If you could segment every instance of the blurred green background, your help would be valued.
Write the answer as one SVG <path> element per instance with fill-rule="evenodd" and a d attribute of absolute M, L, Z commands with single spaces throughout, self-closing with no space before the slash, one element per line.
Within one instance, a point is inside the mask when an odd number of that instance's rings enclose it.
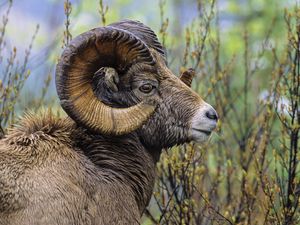
<path fill-rule="evenodd" d="M 40 91 L 45 78 L 49 73 L 54 77 L 55 64 L 62 50 L 62 45 L 65 18 L 64 9 L 64 0 L 45 0 L 41 1 L 31 0 L 21 1 L 13 1 L 13 5 L 9 13 L 9 18 L 4 39 L 7 46 L 2 46 L 2 50 L 0 69 L 2 75 L 5 68 L 5 62 L 14 46 L 17 50 L 17 59 L 21 65 L 26 50 L 38 24 L 39 28 L 28 62 L 28 67 L 31 72 L 22 93 L 22 100 L 24 104 Z M 224 62 L 233 55 L 241 57 L 243 46 L 243 29 L 247 26 L 250 38 L 251 46 L 255 53 L 260 50 L 262 41 L 266 32 L 270 27 L 274 18 L 278 20 L 274 29 L 272 38 L 265 45 L 270 48 L 282 48 L 283 32 L 283 7 L 292 7 L 294 0 L 219 0 L 216 4 L 219 11 L 219 25 L 222 38 L 221 55 Z M 185 28 L 199 17 L 197 0 L 189 0 L 143 1 L 135 0 L 109 0 L 102 3 L 109 8 L 106 16 L 107 24 L 123 19 L 133 19 L 138 20 L 148 25 L 158 34 L 161 27 L 160 4 L 163 3 L 164 17 L 170 19 L 167 30 L 168 36 L 165 45 L 169 52 L 169 60 L 174 71 L 178 73 L 185 46 Z M 87 1 L 71 0 L 72 6 L 70 33 L 75 36 L 94 27 L 102 25 L 99 13 L 99 1 Z M 4 16 L 10 2 L 1 0 L 0 5 L 0 14 Z M 54 79 L 52 79 L 49 91 L 50 96 L 55 95 Z M 239 68 L 236 68 L 235 80 L 239 83 Z M 258 75 L 266 77 L 267 70 Z M 267 78 L 262 78 L 262 82 L 267 82 Z"/>

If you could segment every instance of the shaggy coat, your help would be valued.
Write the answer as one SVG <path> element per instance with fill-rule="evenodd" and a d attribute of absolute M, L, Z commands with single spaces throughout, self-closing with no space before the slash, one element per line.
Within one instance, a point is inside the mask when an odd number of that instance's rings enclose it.
<path fill-rule="evenodd" d="M 110 137 L 108 142 L 105 136 L 90 133 L 85 129 L 78 127 L 71 119 L 57 119 L 50 112 L 39 116 L 27 115 L 20 121 L 20 125 L 11 129 L 8 136 L 1 140 L 0 145 L 0 225 L 15 225 L 20 224 L 24 225 L 45 224 L 69 225 L 116 224 L 139 224 L 140 217 L 151 196 L 154 182 L 156 156 L 143 146 L 136 133 L 114 138 Z"/>

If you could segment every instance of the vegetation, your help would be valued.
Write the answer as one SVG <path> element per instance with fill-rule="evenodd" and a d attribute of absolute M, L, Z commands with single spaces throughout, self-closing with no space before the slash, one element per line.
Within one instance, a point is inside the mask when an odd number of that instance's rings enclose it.
<path fill-rule="evenodd" d="M 216 108 L 220 118 L 217 131 L 206 145 L 199 145 L 192 143 L 164 150 L 157 168 L 158 177 L 152 199 L 143 217 L 143 224 L 300 224 L 300 149 L 299 145 L 300 109 L 300 9 L 295 1 L 285 5 L 281 0 L 252 0 L 234 2 L 235 1 L 207 0 L 172 1 L 160 0 L 155 4 L 157 23 L 161 25 L 155 29 L 168 52 L 169 66 L 178 74 L 188 68 L 194 68 L 197 73 L 192 88 L 200 93 L 204 99 Z M 2 52 L 9 47 L 5 45 L 6 29 L 9 25 L 9 15 L 14 3 L 10 0 L 3 15 L 0 33 L 0 128 L 3 136 L 8 126 L 14 123 L 16 116 L 23 114 L 21 90 L 26 88 L 26 80 L 31 74 L 27 62 L 39 28 L 38 26 L 22 60 L 17 60 L 17 48 L 13 47 L 7 58 L 3 58 Z M 65 0 L 64 8 L 66 17 L 65 21 L 64 38 L 56 45 L 65 46 L 75 34 L 72 30 L 72 18 L 78 17 L 78 10 L 82 5 L 72 5 L 72 1 Z M 56 107 L 55 103 L 45 99 L 51 80 L 51 74 L 46 74 L 40 93 L 25 107 L 35 110 L 41 107 Z M 99 25 L 105 25 L 119 18 L 113 13 L 118 9 L 101 0 L 97 4 L 99 9 L 92 8 L 99 16 Z M 195 16 L 188 24 L 183 21 L 179 21 L 181 17 L 175 13 L 170 13 L 172 8 L 188 7 L 186 1 L 197 8 L 189 8 Z M 129 5 L 132 1 L 117 1 L 120 6 Z M 58 50 L 55 55 L 60 56 Z"/>

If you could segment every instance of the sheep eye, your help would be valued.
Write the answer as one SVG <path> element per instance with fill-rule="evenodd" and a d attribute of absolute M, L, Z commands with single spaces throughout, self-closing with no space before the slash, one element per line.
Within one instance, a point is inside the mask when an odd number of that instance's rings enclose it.
<path fill-rule="evenodd" d="M 150 84 L 145 84 L 140 87 L 139 88 L 140 91 L 144 93 L 150 93 L 153 89 L 155 87 Z"/>

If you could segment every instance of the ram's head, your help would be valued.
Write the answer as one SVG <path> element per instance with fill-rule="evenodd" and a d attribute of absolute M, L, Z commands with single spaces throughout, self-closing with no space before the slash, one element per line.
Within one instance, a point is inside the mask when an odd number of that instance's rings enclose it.
<path fill-rule="evenodd" d="M 190 77 L 186 74 L 181 81 L 166 67 L 165 51 L 152 30 L 139 22 L 126 20 L 121 22 L 112 24 L 108 26 L 94 29 L 80 35 L 71 41 L 70 45 L 64 51 L 57 68 L 56 79 L 57 89 L 62 106 L 69 116 L 79 124 L 96 133 L 115 135 L 122 135 L 137 131 L 144 144 L 155 147 L 166 147 L 193 140 L 199 142 L 206 140 L 216 125 L 217 115 L 214 109 L 200 98 L 188 85 L 191 81 Z"/>

